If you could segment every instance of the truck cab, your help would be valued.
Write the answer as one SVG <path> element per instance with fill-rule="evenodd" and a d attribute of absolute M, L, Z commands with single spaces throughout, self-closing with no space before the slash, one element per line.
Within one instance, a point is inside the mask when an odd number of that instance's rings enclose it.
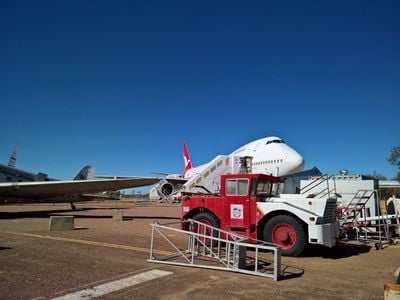
<path fill-rule="evenodd" d="M 281 247 L 282 255 L 293 256 L 301 255 L 307 244 L 318 244 L 330 247 L 335 245 L 338 232 L 338 224 L 336 220 L 336 198 L 308 198 L 304 195 L 292 194 L 277 194 L 278 186 L 284 182 L 281 178 L 262 174 L 230 174 L 221 176 L 221 194 L 186 194 L 181 197 L 182 205 L 182 219 L 193 219 L 224 230 L 233 232 L 248 237 L 251 241 L 262 240 L 276 244 Z"/>

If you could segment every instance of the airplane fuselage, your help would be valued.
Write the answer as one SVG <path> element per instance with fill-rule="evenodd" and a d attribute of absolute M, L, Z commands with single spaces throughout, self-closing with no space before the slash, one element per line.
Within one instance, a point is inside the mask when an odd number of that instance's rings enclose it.
<path fill-rule="evenodd" d="M 253 157 L 252 164 L 252 173 L 258 173 L 269 174 L 277 176 L 281 176 L 302 171 L 304 168 L 304 160 L 302 156 L 289 146 L 281 139 L 277 137 L 269 137 L 257 140 L 246 145 L 233 152 L 231 155 L 238 156 L 249 156 Z"/>
<path fill-rule="evenodd" d="M 241 147 L 229 154 L 229 161 L 239 160 L 240 157 L 252 157 L 251 172 L 279 176 L 283 176 L 304 170 L 304 160 L 302 156 L 289 146 L 281 139 L 273 136 L 256 140 Z M 161 199 L 179 192 L 182 187 L 188 182 L 200 174 L 208 168 L 212 162 L 194 167 L 188 168 L 188 161 L 191 165 L 190 157 L 186 148 L 186 144 L 184 142 L 184 158 L 185 168 L 183 174 L 170 174 L 166 177 L 150 190 L 150 199 Z M 211 166 L 210 172 L 218 166 L 219 165 Z M 218 182 L 218 177 L 212 182 Z M 179 178 L 180 182 L 176 182 Z M 219 177 L 219 172 L 217 176 Z"/>
<path fill-rule="evenodd" d="M 53 181 L 56 179 L 50 178 L 49 178 L 47 174 L 41 173 L 32 173 L 19 169 L 12 167 L 10 167 L 6 165 L 0 164 L 0 182 L 20 182 L 41 181 Z"/>
<path fill-rule="evenodd" d="M 252 157 L 252 173 L 259 173 L 277 176 L 281 176 L 302 171 L 304 168 L 304 160 L 302 156 L 289 146 L 281 139 L 277 137 L 267 137 L 249 143 L 233 151 L 229 156 L 234 157 L 241 157 L 248 156 Z M 189 179 L 194 175 L 201 172 L 208 164 L 204 164 L 186 171 L 185 178 Z"/>

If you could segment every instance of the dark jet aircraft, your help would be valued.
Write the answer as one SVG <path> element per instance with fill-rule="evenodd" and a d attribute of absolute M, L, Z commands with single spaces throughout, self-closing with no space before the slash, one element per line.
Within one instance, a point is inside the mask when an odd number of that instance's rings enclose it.
<path fill-rule="evenodd" d="M 67 181 L 59 180 L 48 177 L 48 175 L 43 173 L 32 173 L 16 168 L 16 163 L 17 149 L 15 146 L 7 166 L 0 163 L 0 203 L 17 202 L 41 202 L 45 203 L 66 202 L 70 203 L 73 210 L 75 209 L 74 202 L 86 201 L 100 198 L 100 196 L 92 194 L 107 191 L 116 191 L 121 189 L 148 186 L 159 182 L 160 178 L 148 177 L 132 177 L 121 179 L 95 180 L 95 170 L 90 166 L 85 166 L 73 180 Z"/>

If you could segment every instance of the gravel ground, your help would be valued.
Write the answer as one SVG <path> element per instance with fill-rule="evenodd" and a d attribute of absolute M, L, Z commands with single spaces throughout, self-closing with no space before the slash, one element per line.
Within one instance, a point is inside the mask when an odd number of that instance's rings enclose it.
<path fill-rule="evenodd" d="M 375 250 L 374 245 L 342 244 L 330 249 L 317 247 L 309 250 L 304 256 L 297 258 L 282 257 L 283 280 L 275 282 L 271 279 L 221 271 L 148 263 L 151 229 L 150 224 L 155 221 L 164 222 L 179 221 L 180 206 L 155 205 L 145 201 L 137 204 L 131 201 L 118 201 L 118 208 L 124 209 L 124 221 L 112 221 L 112 213 L 116 206 L 115 202 L 102 201 L 77 204 L 77 211 L 71 211 L 68 204 L 0 205 L 0 299 L 47 299 L 77 291 L 153 269 L 166 270 L 173 274 L 124 289 L 101 297 L 105 299 L 220 299 L 224 298 L 239 299 L 383 299 L 384 283 L 395 283 L 394 273 L 400 266 L 400 245 L 392 245 L 382 250 Z M 47 231 L 50 215 L 75 215 L 75 231 Z M 170 238 L 181 242 L 180 237 L 171 233 Z M 167 245 L 161 245 L 161 250 L 171 251 Z"/>

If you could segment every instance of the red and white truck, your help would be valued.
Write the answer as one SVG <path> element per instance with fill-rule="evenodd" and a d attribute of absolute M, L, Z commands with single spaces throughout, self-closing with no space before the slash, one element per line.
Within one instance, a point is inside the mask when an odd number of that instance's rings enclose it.
<path fill-rule="evenodd" d="M 299 256 L 308 244 L 317 244 L 329 247 L 335 246 L 339 231 L 339 227 L 336 217 L 336 210 L 337 202 L 336 198 L 319 198 L 298 194 L 284 194 L 276 195 L 277 185 L 283 183 L 282 178 L 261 174 L 231 174 L 221 176 L 221 189 L 219 194 L 192 194 L 188 193 L 181 196 L 182 208 L 182 219 L 193 219 L 224 230 L 229 231 L 257 240 L 261 240 L 274 243 L 281 247 L 282 255 L 291 256 Z"/>

